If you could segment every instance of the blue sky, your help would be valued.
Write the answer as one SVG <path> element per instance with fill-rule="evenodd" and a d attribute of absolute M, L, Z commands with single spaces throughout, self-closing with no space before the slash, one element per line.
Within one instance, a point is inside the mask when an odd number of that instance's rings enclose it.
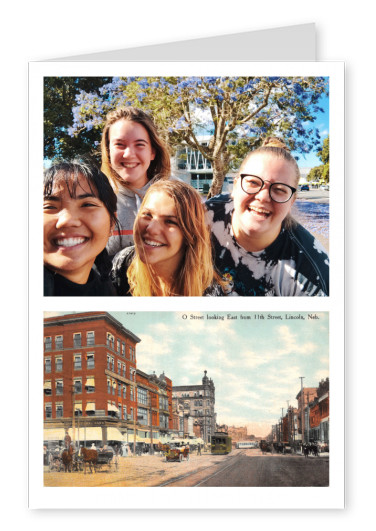
<path fill-rule="evenodd" d="M 321 140 L 321 144 L 325 138 L 329 135 L 329 97 L 325 96 L 322 96 L 319 102 L 320 107 L 322 107 L 325 113 L 320 113 L 316 115 L 316 119 L 313 125 L 318 128 Z M 313 150 L 308 154 L 303 155 L 299 153 L 293 152 L 292 153 L 294 156 L 299 155 L 298 166 L 302 168 L 309 167 L 311 168 L 322 164 L 322 163 Z"/>
<path fill-rule="evenodd" d="M 317 387 L 320 380 L 329 376 L 329 348 L 328 341 L 329 317 L 327 312 L 317 313 L 318 319 L 308 319 L 308 313 L 262 312 L 191 312 L 184 314 L 180 312 L 109 312 L 142 340 L 136 347 L 138 368 L 148 373 L 155 371 L 158 375 L 164 372 L 173 381 L 173 385 L 191 385 L 200 384 L 205 370 L 215 383 L 217 422 L 240 426 L 248 425 L 248 434 L 266 435 L 281 416 L 281 407 L 286 411 L 288 401 L 291 406 L 297 406 L 296 397 L 300 389 L 300 376 L 304 376 L 304 387 Z M 286 319 L 286 315 L 293 316 L 302 315 L 306 319 Z M 213 315 L 223 317 L 223 320 L 206 318 Z M 247 316 L 251 319 L 241 319 L 240 315 Z M 257 319 L 256 315 L 262 315 L 265 319 Z M 228 320 L 227 315 L 238 318 Z M 268 315 L 275 317 L 268 320 Z"/>

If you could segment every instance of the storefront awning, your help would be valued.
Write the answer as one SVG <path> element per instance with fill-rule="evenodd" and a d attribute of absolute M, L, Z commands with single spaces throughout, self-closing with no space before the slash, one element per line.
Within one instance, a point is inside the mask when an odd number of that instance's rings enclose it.
<path fill-rule="evenodd" d="M 107 440 L 110 441 L 119 441 L 123 442 L 126 441 L 126 437 L 124 437 L 118 429 L 113 427 L 108 427 L 107 430 Z"/>
<path fill-rule="evenodd" d="M 95 382 L 94 378 L 87 378 L 85 385 L 85 387 L 95 387 Z"/>
<path fill-rule="evenodd" d="M 63 441 L 65 437 L 65 430 L 62 428 L 54 428 L 56 429 L 50 428 L 46 428 L 42 431 L 44 431 L 44 441 Z"/>
<path fill-rule="evenodd" d="M 82 404 L 75 404 L 74 406 L 74 410 L 77 411 L 81 411 L 82 413 Z"/>
<path fill-rule="evenodd" d="M 95 411 L 95 403 L 93 402 L 88 402 L 86 406 L 85 411 Z"/>
<path fill-rule="evenodd" d="M 119 413 L 119 409 L 114 405 L 109 403 L 108 406 L 108 411 L 112 411 L 118 413 Z"/>
<path fill-rule="evenodd" d="M 51 385 L 51 381 L 46 381 L 44 384 L 44 390 L 50 390 L 52 389 Z"/>
<path fill-rule="evenodd" d="M 72 439 L 78 440 L 78 439 L 82 442 L 87 441 L 91 441 L 102 442 L 103 440 L 102 431 L 102 427 L 79 427 L 81 428 L 76 427 L 75 429 L 74 438 L 73 435 L 73 429 L 69 428 L 68 432 Z"/>

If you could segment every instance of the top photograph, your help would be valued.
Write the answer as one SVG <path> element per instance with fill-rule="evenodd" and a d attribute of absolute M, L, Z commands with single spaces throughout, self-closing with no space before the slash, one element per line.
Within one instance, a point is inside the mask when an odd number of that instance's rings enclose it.
<path fill-rule="evenodd" d="M 329 77 L 193 77 L 141 77 L 44 77 L 44 145 L 43 224 L 44 296 L 178 296 L 183 297 L 224 296 L 329 296 L 329 207 L 330 185 L 329 154 Z"/>

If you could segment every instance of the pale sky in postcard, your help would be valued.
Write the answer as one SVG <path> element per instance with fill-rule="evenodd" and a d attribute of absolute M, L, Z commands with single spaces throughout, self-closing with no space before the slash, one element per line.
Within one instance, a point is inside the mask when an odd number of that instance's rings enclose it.
<path fill-rule="evenodd" d="M 329 376 L 329 313 L 287 312 L 188 312 L 184 314 L 180 312 L 108 312 L 142 340 L 136 347 L 138 368 L 147 373 L 166 374 L 176 386 L 201 384 L 205 369 L 215 383 L 217 423 L 241 426 L 247 425 L 249 434 L 266 435 L 281 416 L 283 407 L 285 415 L 288 404 L 297 407 L 296 396 L 300 390 L 301 381 L 299 377 L 304 376 L 303 387 L 317 387 L 321 379 Z M 305 319 L 289 319 L 285 316 L 299 316 Z M 224 320 L 206 318 L 220 315 Z M 308 315 L 316 315 L 318 319 L 309 319 Z M 204 317 L 203 319 L 192 319 L 191 316 Z M 252 318 L 241 320 L 241 315 Z M 227 315 L 233 316 L 238 319 L 228 319 Z M 255 318 L 262 315 L 264 319 Z"/>

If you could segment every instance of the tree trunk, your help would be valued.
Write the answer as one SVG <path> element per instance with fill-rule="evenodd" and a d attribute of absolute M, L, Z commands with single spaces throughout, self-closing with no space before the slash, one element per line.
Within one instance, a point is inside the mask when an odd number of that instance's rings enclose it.
<path fill-rule="evenodd" d="M 213 177 L 212 184 L 208 193 L 207 198 L 208 199 L 221 193 L 225 177 L 228 170 L 228 161 L 229 157 L 227 152 L 221 152 L 214 159 L 212 163 L 213 171 Z"/>

